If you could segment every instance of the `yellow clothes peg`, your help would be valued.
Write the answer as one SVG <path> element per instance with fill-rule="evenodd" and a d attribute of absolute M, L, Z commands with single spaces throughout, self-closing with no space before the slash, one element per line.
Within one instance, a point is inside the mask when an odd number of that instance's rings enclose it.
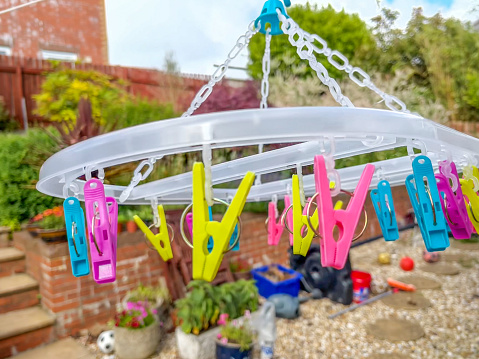
<path fill-rule="evenodd" d="M 474 183 L 472 179 L 466 180 L 468 179 L 460 179 L 461 188 L 464 196 L 466 196 L 469 201 L 465 200 L 468 214 L 469 218 L 475 229 L 478 234 L 479 232 L 479 196 L 474 190 Z M 477 167 L 472 166 L 473 170 L 473 176 L 479 179 L 479 171 Z"/>
<path fill-rule="evenodd" d="M 135 222 L 148 239 L 151 242 L 165 262 L 173 258 L 173 255 L 171 246 L 165 214 L 164 209 L 162 205 L 158 205 L 158 212 L 160 220 L 159 234 L 154 234 L 145 223 L 141 220 L 139 216 L 135 215 L 133 217 Z"/>
<path fill-rule="evenodd" d="M 292 180 L 293 224 L 293 254 L 298 254 L 306 256 L 309 250 L 312 240 L 315 235 L 308 222 L 307 215 L 303 214 L 303 208 L 301 204 L 300 195 L 299 180 L 297 175 L 293 175 Z M 310 217 L 311 225 L 317 228 L 319 220 L 317 207 L 314 212 Z M 341 209 L 343 202 L 341 201 L 337 201 L 334 207 L 335 210 Z M 305 225 L 308 230 L 305 236 L 302 235 L 302 230 Z M 334 189 L 335 183 L 331 182 L 330 187 Z"/>
<path fill-rule="evenodd" d="M 248 171 L 243 179 L 221 222 L 211 221 L 209 219 L 208 205 L 205 199 L 205 174 L 203 162 L 196 162 L 193 167 L 193 204 L 192 208 L 193 214 L 193 236 L 194 240 L 192 264 L 193 268 L 193 279 L 202 279 L 210 282 L 215 278 L 226 250 L 228 246 L 239 217 L 244 207 L 248 195 L 255 178 L 254 173 Z M 213 240 L 213 249 L 209 254 L 207 246 L 210 236 Z"/>

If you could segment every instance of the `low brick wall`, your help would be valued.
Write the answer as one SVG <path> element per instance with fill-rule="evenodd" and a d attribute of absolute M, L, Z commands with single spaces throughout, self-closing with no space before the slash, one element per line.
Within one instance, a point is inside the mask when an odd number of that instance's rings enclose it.
<path fill-rule="evenodd" d="M 25 252 L 27 272 L 39 282 L 42 306 L 56 316 L 55 334 L 58 338 L 73 334 L 96 323 L 103 323 L 112 318 L 117 305 L 127 292 L 140 284 L 155 285 L 162 281 L 167 272 L 165 264 L 157 253 L 148 247 L 140 230 L 132 234 L 124 232 L 118 235 L 117 282 L 98 285 L 90 275 L 85 277 L 77 278 L 72 275 L 67 243 L 45 243 L 40 239 L 31 237 L 27 231 L 14 233 L 14 245 Z M 241 259 L 255 266 L 271 263 L 288 264 L 289 235 L 285 230 L 278 246 L 268 246 L 265 226 L 266 214 L 245 213 L 241 216 L 243 225 L 239 251 L 226 254 L 224 260 Z M 392 188 L 397 217 L 399 221 L 410 211 L 411 205 L 405 187 Z M 369 217 L 368 227 L 362 239 L 368 239 L 381 233 L 371 202 L 368 197 L 366 207 Z M 167 213 L 167 221 L 173 225 L 176 235 L 176 240 L 180 241 L 178 227 L 180 212 Z"/>

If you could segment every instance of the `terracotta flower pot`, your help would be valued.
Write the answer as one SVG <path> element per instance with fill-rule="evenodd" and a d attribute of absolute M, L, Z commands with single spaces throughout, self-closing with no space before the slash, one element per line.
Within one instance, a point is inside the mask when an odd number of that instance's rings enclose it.
<path fill-rule="evenodd" d="M 117 357 L 121 359 L 143 359 L 147 358 L 156 351 L 160 338 L 160 329 L 156 320 L 155 322 L 145 328 L 137 329 L 133 329 L 118 327 L 114 327 L 115 343 L 115 352 Z"/>
<path fill-rule="evenodd" d="M 138 228 L 136 223 L 133 221 L 128 221 L 126 224 L 126 229 L 128 233 L 134 233 L 136 232 Z"/>
<path fill-rule="evenodd" d="M 118 223 L 117 232 L 117 233 L 121 233 L 123 229 L 123 225 L 122 223 Z"/>

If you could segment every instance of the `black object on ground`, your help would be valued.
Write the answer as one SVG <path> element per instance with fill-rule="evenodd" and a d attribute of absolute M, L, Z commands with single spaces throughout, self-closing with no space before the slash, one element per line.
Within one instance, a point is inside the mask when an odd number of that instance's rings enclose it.
<path fill-rule="evenodd" d="M 313 295 L 317 298 L 328 298 L 333 301 L 343 304 L 348 305 L 352 302 L 353 297 L 353 293 L 351 275 L 351 266 L 349 256 L 344 268 L 339 270 L 329 267 L 322 267 L 321 262 L 320 248 L 319 244 L 312 244 L 306 257 L 292 254 L 292 248 L 289 249 L 290 259 L 290 264 L 291 268 L 303 274 L 304 278 L 301 282 L 302 289 L 312 293 L 315 289 L 320 291 Z"/>

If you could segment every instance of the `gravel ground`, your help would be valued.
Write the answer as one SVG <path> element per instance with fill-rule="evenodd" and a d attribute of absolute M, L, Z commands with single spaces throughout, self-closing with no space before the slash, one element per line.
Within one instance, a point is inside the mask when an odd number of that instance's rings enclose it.
<path fill-rule="evenodd" d="M 301 317 L 295 320 L 277 319 L 277 337 L 275 349 L 275 359 L 296 358 L 479 358 L 479 260 L 474 260 L 479 252 L 466 249 L 447 248 L 446 253 L 470 255 L 473 261 L 446 262 L 460 269 L 459 275 L 448 276 L 425 272 L 420 269 L 425 263 L 422 258 L 423 243 L 418 228 L 402 232 L 400 240 L 391 243 L 380 240 L 351 250 L 351 261 L 354 269 L 368 271 L 374 276 L 398 278 L 407 274 L 398 267 L 400 258 L 407 255 L 414 259 L 417 268 L 411 273 L 437 280 L 443 285 L 441 289 L 420 291 L 433 304 L 430 308 L 418 310 L 399 310 L 391 308 L 379 301 L 331 320 L 327 316 L 343 309 L 342 305 L 334 303 L 327 299 L 306 302 L 301 305 Z M 377 339 L 366 333 L 365 325 L 379 319 L 388 318 L 408 319 L 420 323 L 426 335 L 418 341 L 394 342 Z M 177 358 L 174 334 L 168 334 L 162 343 L 161 351 L 154 358 L 170 359 Z M 95 344 L 86 344 L 86 336 L 77 339 L 99 358 L 110 358 L 99 353 Z M 389 252 L 391 256 L 391 265 L 378 265 L 377 258 L 380 252 Z"/>

